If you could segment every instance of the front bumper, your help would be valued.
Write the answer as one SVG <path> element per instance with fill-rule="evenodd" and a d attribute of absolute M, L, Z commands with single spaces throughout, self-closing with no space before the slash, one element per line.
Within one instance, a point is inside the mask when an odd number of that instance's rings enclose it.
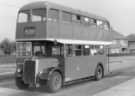
<path fill-rule="evenodd" d="M 23 73 L 21 72 L 17 72 L 16 70 L 15 74 L 15 78 L 21 78 L 24 82 L 24 83 L 35 86 L 36 84 L 40 84 L 41 82 L 46 81 L 49 79 L 49 72 L 43 73 L 40 72 L 36 75 L 35 80 L 31 80 L 36 82 L 25 82 L 24 78 L 23 80 L 24 76 L 23 78 Z"/>

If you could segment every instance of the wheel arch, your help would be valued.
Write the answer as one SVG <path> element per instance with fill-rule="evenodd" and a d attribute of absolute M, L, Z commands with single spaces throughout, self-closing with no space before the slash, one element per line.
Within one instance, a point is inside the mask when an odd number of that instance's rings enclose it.
<path fill-rule="evenodd" d="M 60 75 L 62 76 L 62 83 L 64 79 L 64 74 L 62 72 L 59 68 L 53 68 L 49 71 L 49 75 L 48 79 L 49 81 L 50 77 L 53 73 L 53 72 L 57 72 L 61 74 Z"/>
<path fill-rule="evenodd" d="M 61 75 L 63 80 L 64 78 L 64 76 L 61 70 L 59 69 L 57 69 L 52 72 L 59 72 Z"/>
<path fill-rule="evenodd" d="M 103 63 L 99 62 L 97 65 L 97 66 L 101 66 L 103 70 L 103 77 L 104 75 L 104 67 Z"/>

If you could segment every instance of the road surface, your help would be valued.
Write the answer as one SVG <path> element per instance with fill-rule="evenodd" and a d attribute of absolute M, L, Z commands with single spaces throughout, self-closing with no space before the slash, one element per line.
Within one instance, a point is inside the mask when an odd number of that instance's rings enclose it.
<path fill-rule="evenodd" d="M 105 76 L 102 80 L 98 81 L 89 80 L 85 81 L 79 83 L 66 86 L 58 92 L 56 93 L 51 94 L 46 92 L 43 88 L 34 89 L 28 90 L 26 91 L 17 89 L 16 87 L 13 79 L 8 80 L 4 80 L 0 82 L 0 96 L 92 96 L 101 92 L 106 91 L 106 90 L 114 87 L 134 78 L 135 78 L 135 57 L 131 57 L 127 56 L 129 57 L 114 57 L 110 58 L 110 65 L 108 65 L 112 68 L 110 68 L 111 74 L 107 76 Z M 105 95 L 108 96 L 109 96 L 109 94 Z"/>

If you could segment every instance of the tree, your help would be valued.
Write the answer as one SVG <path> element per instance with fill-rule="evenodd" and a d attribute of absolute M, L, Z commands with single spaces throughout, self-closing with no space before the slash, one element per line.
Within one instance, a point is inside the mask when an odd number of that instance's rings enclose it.
<path fill-rule="evenodd" d="M 10 49 L 11 53 L 15 52 L 16 50 L 16 44 L 13 40 L 11 43 L 10 41 Z"/>
<path fill-rule="evenodd" d="M 15 42 L 10 42 L 10 40 L 6 38 L 6 39 L 3 40 L 0 45 L 1 50 L 3 51 L 5 55 L 9 55 L 13 52 L 15 51 Z"/>

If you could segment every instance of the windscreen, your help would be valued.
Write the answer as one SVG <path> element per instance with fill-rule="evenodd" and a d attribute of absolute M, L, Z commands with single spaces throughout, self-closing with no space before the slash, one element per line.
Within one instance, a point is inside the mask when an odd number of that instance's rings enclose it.
<path fill-rule="evenodd" d="M 16 51 L 17 55 L 18 56 L 31 56 L 32 54 L 32 46 L 31 42 L 17 42 L 16 45 L 17 53 Z"/>
<path fill-rule="evenodd" d="M 35 44 L 35 46 L 34 44 L 32 48 L 33 50 L 33 55 L 36 56 L 46 56 L 47 54 L 46 53 L 45 46 L 43 45 Z"/>
<path fill-rule="evenodd" d="M 31 22 L 41 22 L 46 20 L 46 9 L 42 8 L 43 9 L 40 9 L 26 10 L 20 11 L 18 15 L 18 23 L 22 23 Z"/>

